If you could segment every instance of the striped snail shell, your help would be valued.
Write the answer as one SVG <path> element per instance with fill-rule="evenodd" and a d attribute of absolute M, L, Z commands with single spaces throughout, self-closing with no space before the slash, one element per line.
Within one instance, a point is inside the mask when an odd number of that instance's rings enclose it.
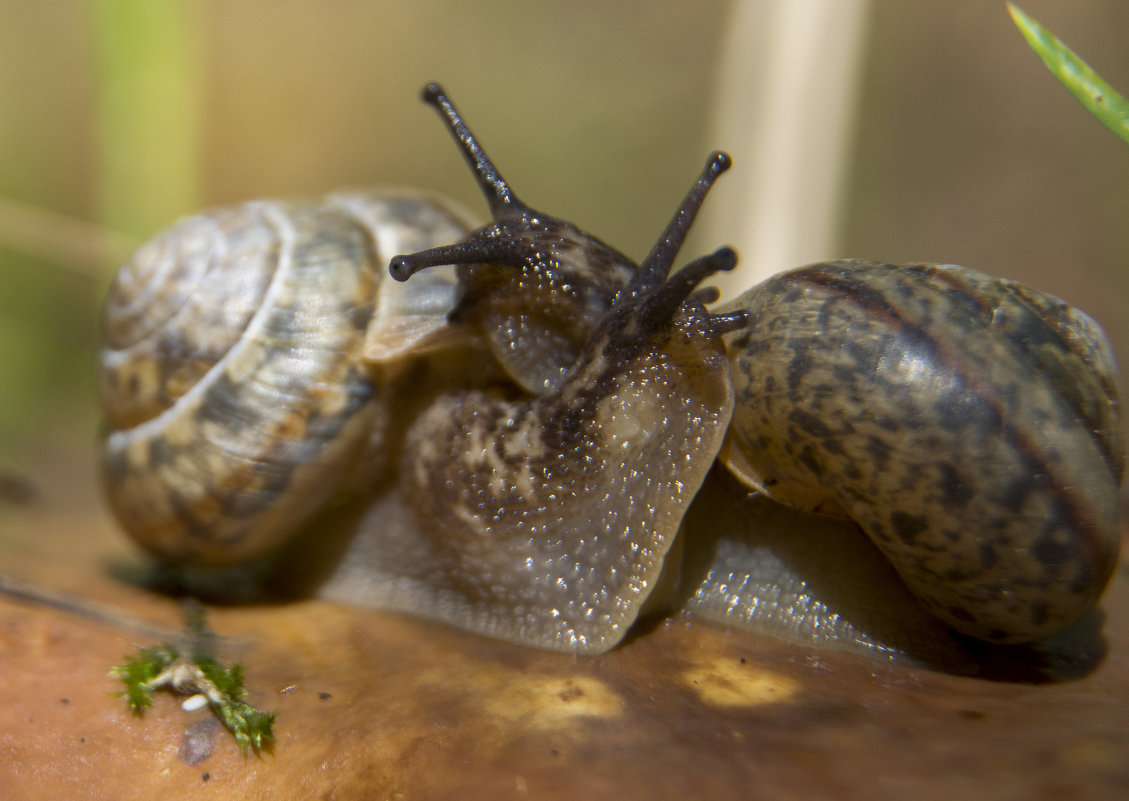
<path fill-rule="evenodd" d="M 105 304 L 100 390 L 107 423 L 103 452 L 105 482 L 113 511 L 128 533 L 150 551 L 173 564 L 217 565 L 240 561 L 272 547 L 349 482 L 352 473 L 372 473 L 387 426 L 384 401 L 370 377 L 367 361 L 391 361 L 424 344 L 442 326 L 455 297 L 452 273 L 438 274 L 409 292 L 387 278 L 386 263 L 393 253 L 455 240 L 469 229 L 461 214 L 417 193 L 386 192 L 331 196 L 318 203 L 253 202 L 187 218 L 143 246 L 116 275 Z"/>
<path fill-rule="evenodd" d="M 993 641 L 1029 641 L 1060 630 L 1094 605 L 1116 563 L 1120 535 L 1118 490 L 1125 463 L 1113 363 L 1106 340 L 1092 319 L 1061 301 L 1023 285 L 954 266 L 920 265 L 899 266 L 856 260 L 818 264 L 780 274 L 735 300 L 733 306 L 748 311 L 752 323 L 729 338 L 738 401 L 723 459 L 746 482 L 772 498 L 800 509 L 849 516 L 865 530 L 910 588 L 931 611 L 962 633 Z"/>

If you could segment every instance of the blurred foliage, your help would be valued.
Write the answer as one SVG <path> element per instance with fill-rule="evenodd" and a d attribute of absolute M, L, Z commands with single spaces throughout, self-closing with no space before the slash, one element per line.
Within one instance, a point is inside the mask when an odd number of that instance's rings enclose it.
<path fill-rule="evenodd" d="M 98 221 L 109 228 L 143 238 L 167 224 L 172 216 L 199 205 L 202 167 L 200 160 L 204 34 L 201 24 L 199 4 L 186 0 L 95 0 L 92 24 L 97 82 L 96 136 L 99 179 L 96 186 Z"/>
<path fill-rule="evenodd" d="M 0 219 L 0 464 L 41 459 L 44 442 L 91 441 L 96 424 L 94 353 L 98 308 L 106 281 L 123 256 L 122 239 L 140 240 L 195 208 L 266 196 L 316 196 L 344 186 L 411 185 L 443 192 L 481 210 L 474 182 L 434 116 L 418 102 L 419 88 L 429 79 L 443 79 L 521 193 L 642 253 L 699 166 L 715 44 L 728 3 L 716 1 L 690 8 L 672 1 L 618 7 L 588 2 L 540 6 L 490 0 L 472 6 L 429 0 L 412 5 L 362 2 L 148 2 L 144 0 L 60 0 L 41 6 L 6 1 L 0 31 L 0 143 L 10 158 L 0 165 L 0 217 L 19 217 L 9 238 Z M 94 223 L 114 244 L 71 259 L 25 233 L 22 220 L 43 210 Z"/>

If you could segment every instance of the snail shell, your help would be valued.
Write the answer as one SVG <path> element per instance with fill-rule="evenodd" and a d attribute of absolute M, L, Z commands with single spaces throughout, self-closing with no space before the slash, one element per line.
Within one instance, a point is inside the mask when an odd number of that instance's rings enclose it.
<path fill-rule="evenodd" d="M 107 304 L 103 391 L 109 422 L 104 468 L 114 510 L 134 539 L 172 564 L 219 565 L 268 553 L 345 487 L 360 491 L 359 511 L 347 519 L 349 542 L 321 592 L 327 597 L 418 614 L 513 642 L 576 653 L 597 653 L 615 646 L 645 609 L 663 606 L 752 625 L 770 607 L 791 620 L 809 620 L 811 608 L 784 604 L 749 530 L 782 515 L 751 513 L 751 501 L 710 473 L 717 458 L 758 491 L 808 511 L 849 516 L 865 530 L 902 578 L 873 604 L 916 605 L 905 586 L 949 626 L 994 641 L 1030 640 L 1063 628 L 1096 602 L 1116 559 L 1117 489 L 1123 462 L 1111 358 L 1102 334 L 1088 317 L 1043 294 L 965 270 L 842 262 L 803 269 L 765 283 L 718 313 L 707 310 L 718 294 L 696 287 L 714 271 L 732 268 L 736 256 L 726 248 L 670 274 L 681 243 L 710 186 L 730 163 L 715 153 L 641 267 L 599 240 L 518 200 L 441 91 L 432 84 L 423 95 L 448 122 L 490 205 L 493 222 L 466 235 L 461 216 L 434 202 L 400 194 L 331 198 L 319 204 L 254 204 L 190 219 L 144 248 L 118 277 Z M 809 639 L 896 652 L 902 642 L 867 615 L 841 626 L 836 608 L 817 596 L 821 622 Z M 937 642 L 949 635 L 933 615 L 917 612 L 905 618 L 916 639 Z M 738 517 L 688 512 L 698 494 L 730 504 Z M 799 525 L 861 537 L 854 525 L 801 517 Z M 797 577 L 795 597 L 811 598 L 815 588 Z"/>
<path fill-rule="evenodd" d="M 956 266 L 919 265 L 899 266 L 856 260 L 814 265 L 778 275 L 737 299 L 734 305 L 750 312 L 751 325 L 729 337 L 738 397 L 724 460 L 749 485 L 795 508 L 849 516 L 865 530 L 921 602 L 958 631 L 992 641 L 1030 641 L 1064 628 L 1094 604 L 1114 568 L 1120 535 L 1118 490 L 1124 461 L 1112 360 L 1105 338 L 1090 317 L 1043 293 Z"/>
<path fill-rule="evenodd" d="M 117 275 L 106 299 L 100 389 L 108 426 L 103 451 L 105 481 L 113 511 L 127 532 L 146 548 L 172 564 L 217 565 L 240 561 L 271 548 L 345 486 L 355 472 L 373 473 L 386 437 L 386 407 L 361 355 L 366 352 L 372 360 L 392 360 L 414 348 L 423 349 L 436 328 L 443 327 L 454 296 L 452 274 L 438 275 L 408 293 L 387 278 L 386 265 L 392 253 L 456 240 L 468 229 L 460 213 L 415 193 L 335 195 L 318 204 L 255 202 L 188 218 L 142 247 Z M 371 326 L 377 308 L 381 326 Z"/>

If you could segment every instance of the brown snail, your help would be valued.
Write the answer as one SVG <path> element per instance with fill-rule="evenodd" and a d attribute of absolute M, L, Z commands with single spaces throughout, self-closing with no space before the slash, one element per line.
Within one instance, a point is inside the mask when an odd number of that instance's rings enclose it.
<path fill-rule="evenodd" d="M 711 184 L 730 164 L 716 152 L 642 266 L 570 224 L 526 207 L 497 172 L 442 91 L 433 84 L 424 93 L 459 141 L 491 208 L 494 222 L 466 236 L 461 216 L 434 200 L 375 194 L 314 204 L 251 204 L 190 219 L 144 248 L 121 272 L 108 298 L 102 386 L 109 424 L 104 462 L 111 504 L 128 533 L 166 562 L 190 566 L 224 565 L 269 552 L 341 491 L 359 496 L 347 546 L 321 592 L 354 603 L 406 611 L 511 641 L 562 651 L 597 653 L 615 646 L 645 608 L 671 607 L 754 626 L 767 615 L 807 639 L 885 652 L 912 651 L 915 625 L 1002 642 L 1032 641 L 1061 630 L 1094 606 L 1116 562 L 1122 450 L 1112 362 L 1104 336 L 1090 318 L 1051 297 L 962 268 L 898 267 L 855 261 L 813 265 L 769 280 L 718 312 L 706 308 L 718 295 L 698 284 L 736 261 L 726 247 L 671 273 L 679 247 Z M 881 566 L 894 589 L 869 605 L 924 603 L 891 629 L 868 611 L 852 623 L 817 587 L 777 557 L 791 545 L 758 546 L 758 522 L 793 515 L 738 488 L 715 465 L 719 452 L 734 474 L 758 491 L 804 510 L 853 517 L 893 567 Z M 876 553 L 852 524 L 803 515 L 788 525 L 826 531 L 830 548 Z"/>

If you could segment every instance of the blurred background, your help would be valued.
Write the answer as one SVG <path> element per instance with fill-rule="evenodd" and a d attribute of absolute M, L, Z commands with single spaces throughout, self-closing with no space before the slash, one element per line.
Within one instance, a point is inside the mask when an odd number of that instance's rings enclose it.
<path fill-rule="evenodd" d="M 742 150 L 778 113 L 764 103 L 763 83 L 782 69 L 748 61 L 780 43 L 766 3 L 685 2 L 414 2 L 242 0 L 155 3 L 144 0 L 2 0 L 0 9 L 0 471 L 15 470 L 41 482 L 71 453 L 92 451 L 97 425 L 95 370 L 99 305 L 113 270 L 137 243 L 194 209 L 257 197 L 316 196 L 343 187 L 393 183 L 443 192 L 484 213 L 474 182 L 435 116 L 417 101 L 426 80 L 441 80 L 518 193 L 531 204 L 577 223 L 637 258 L 644 255 L 712 148 L 732 148 L 737 159 L 724 191 L 768 187 L 768 201 L 789 195 L 788 206 L 828 216 L 779 268 L 833 256 L 959 263 L 1030 283 L 1085 308 L 1104 325 L 1123 361 L 1129 358 L 1129 325 L 1124 315 L 1129 278 L 1129 151 L 1068 96 L 1021 39 L 1001 2 L 953 3 L 943 0 L 857 2 L 852 19 L 832 25 L 849 46 L 823 63 L 828 47 L 776 47 L 809 77 L 807 88 L 789 91 L 802 135 L 790 139 L 824 150 L 798 159 L 831 181 L 768 184 L 762 157 L 744 158 Z M 1114 86 L 1129 93 L 1129 5 L 1121 0 L 1025 0 L 1021 6 L 1071 45 Z M 743 230 L 771 236 L 749 211 L 718 189 L 694 250 L 741 239 Z"/>

